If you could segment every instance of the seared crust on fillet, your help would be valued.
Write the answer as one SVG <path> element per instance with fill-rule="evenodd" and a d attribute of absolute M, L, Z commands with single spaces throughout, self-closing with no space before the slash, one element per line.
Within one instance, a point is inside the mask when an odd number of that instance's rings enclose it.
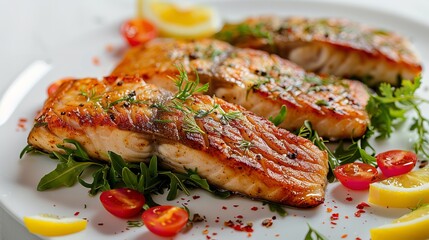
<path fill-rule="evenodd" d="M 373 28 L 344 19 L 326 18 L 316 18 L 292 17 L 284 18 L 273 16 L 250 17 L 241 23 L 228 25 L 216 36 L 220 39 L 225 40 L 239 47 L 259 49 L 275 53 L 294 62 L 309 71 L 326 74 L 332 74 L 337 76 L 357 78 L 363 80 L 370 85 L 375 85 L 381 82 L 386 82 L 396 85 L 400 84 L 399 79 L 412 79 L 421 74 L 422 68 L 421 63 L 409 41 L 400 35 L 385 30 Z"/>
<path fill-rule="evenodd" d="M 213 94 L 229 102 L 241 105 L 248 110 L 266 118 L 277 115 L 284 104 L 287 108 L 287 117 L 280 127 L 290 130 L 295 130 L 302 126 L 305 120 L 310 120 L 314 128 L 321 136 L 333 139 L 360 137 L 365 133 L 369 120 L 365 108 L 369 97 L 366 87 L 360 82 L 338 79 L 331 77 L 321 77 L 315 74 L 307 73 L 301 68 L 294 64 L 277 56 L 257 50 L 234 48 L 223 42 L 207 39 L 195 41 L 184 41 L 168 39 L 157 39 L 144 46 L 130 50 L 122 61 L 111 74 L 116 75 L 141 75 L 147 82 L 171 91 L 176 88 L 173 82 L 164 76 L 169 75 L 177 75 L 177 70 L 174 65 L 179 62 L 188 72 L 197 71 L 201 82 L 209 82 L 211 88 L 208 94 Z M 157 55 L 157 61 L 151 61 L 153 55 Z M 214 58 L 212 52 L 218 52 Z"/>
<path fill-rule="evenodd" d="M 30 145 L 47 152 L 60 151 L 55 144 L 63 144 L 63 140 L 67 138 L 79 141 L 91 157 L 108 161 L 107 151 L 113 151 L 121 155 L 127 161 L 144 161 L 153 154 L 158 155 L 163 166 L 181 172 L 187 169 L 197 169 L 199 175 L 218 187 L 240 193 L 253 198 L 262 199 L 298 207 L 314 207 L 323 202 L 328 168 L 327 153 L 318 149 L 312 142 L 277 127 L 267 120 L 247 111 L 242 107 L 227 102 L 219 98 L 202 95 L 195 95 L 185 100 L 179 100 L 170 93 L 145 83 L 140 77 L 109 77 L 102 80 L 93 79 L 71 80 L 64 82 L 55 94 L 47 100 L 28 138 Z"/>

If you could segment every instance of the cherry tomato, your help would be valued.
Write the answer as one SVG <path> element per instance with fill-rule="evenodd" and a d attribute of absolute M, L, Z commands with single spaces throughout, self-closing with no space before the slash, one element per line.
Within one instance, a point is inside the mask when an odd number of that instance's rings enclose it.
<path fill-rule="evenodd" d="M 130 46 L 136 46 L 145 43 L 154 38 L 158 35 L 158 32 L 156 27 L 150 22 L 144 19 L 140 18 L 136 18 L 126 21 L 121 27 L 121 32 L 122 36 L 126 39 Z"/>
<path fill-rule="evenodd" d="M 417 160 L 417 156 L 414 152 L 399 150 L 391 150 L 378 154 L 376 157 L 378 165 L 383 174 L 387 177 L 389 177 L 404 174 L 412 170 L 416 164 Z"/>
<path fill-rule="evenodd" d="M 361 190 L 368 189 L 370 183 L 376 179 L 378 173 L 376 168 L 368 164 L 362 163 L 348 163 L 350 164 L 345 164 L 338 167 L 334 169 L 334 173 L 337 179 L 346 187 L 355 190 Z"/>
<path fill-rule="evenodd" d="M 143 212 L 142 217 L 144 224 L 151 232 L 160 236 L 168 237 L 176 235 L 186 224 L 188 220 L 188 215 L 187 211 L 182 208 L 177 207 L 173 206 L 156 206 L 149 209 Z"/>
<path fill-rule="evenodd" d="M 115 216 L 122 218 L 129 218 L 137 215 L 141 211 L 145 201 L 144 195 L 139 192 L 138 191 L 126 188 L 122 188 L 118 189 L 113 189 L 106 191 L 102 192 L 100 196 L 100 200 L 102 203 L 105 209 Z"/>

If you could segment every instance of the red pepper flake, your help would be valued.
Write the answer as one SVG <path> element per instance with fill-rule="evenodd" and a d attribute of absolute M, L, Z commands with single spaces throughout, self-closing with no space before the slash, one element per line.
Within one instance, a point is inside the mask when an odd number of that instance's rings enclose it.
<path fill-rule="evenodd" d="M 225 210 L 228 208 L 226 206 L 222 206 L 222 209 Z"/>
<path fill-rule="evenodd" d="M 206 239 L 210 239 L 212 238 L 208 235 L 206 235 Z"/>
<path fill-rule="evenodd" d="M 339 213 L 333 213 L 330 218 L 332 222 L 333 221 L 340 219 L 339 218 Z"/>
<path fill-rule="evenodd" d="M 363 240 L 361 238 L 357 237 L 356 236 L 355 240 Z"/>
<path fill-rule="evenodd" d="M 331 213 L 333 209 L 332 208 L 328 208 L 325 210 L 329 213 Z"/>
<path fill-rule="evenodd" d="M 344 234 L 340 237 L 344 239 L 345 238 L 347 238 L 348 234 Z"/>
<path fill-rule="evenodd" d="M 99 226 L 103 226 L 105 224 L 103 223 L 98 223 Z"/>
<path fill-rule="evenodd" d="M 107 52 L 111 53 L 115 50 L 114 49 L 113 45 L 109 44 L 108 45 L 107 44 L 105 48 Z"/>
<path fill-rule="evenodd" d="M 257 211 L 258 209 L 259 208 L 255 206 L 250 209 L 253 211 Z"/>
<path fill-rule="evenodd" d="M 355 207 L 358 209 L 364 209 L 364 207 L 370 207 L 370 205 L 366 204 L 368 203 L 362 202 Z"/>
<path fill-rule="evenodd" d="M 362 213 L 365 213 L 365 210 L 361 209 L 360 208 L 357 212 L 356 211 L 354 215 L 357 217 L 360 217 Z"/>
<path fill-rule="evenodd" d="M 237 207 L 240 206 L 236 204 L 234 205 L 233 206 L 233 207 Z"/>
<path fill-rule="evenodd" d="M 18 120 L 17 129 L 15 130 L 20 131 L 26 131 L 26 124 L 28 120 L 25 118 L 21 118 Z"/>
<path fill-rule="evenodd" d="M 92 58 L 92 62 L 95 66 L 99 66 L 100 64 L 100 59 L 97 57 L 95 56 Z"/>
<path fill-rule="evenodd" d="M 337 223 L 335 222 L 331 222 L 333 221 L 329 222 L 333 225 L 337 225 Z"/>
<path fill-rule="evenodd" d="M 347 197 L 346 200 L 350 202 L 354 200 L 353 199 L 352 197 Z"/>
<path fill-rule="evenodd" d="M 202 232 L 202 234 L 206 235 L 210 232 L 209 231 L 208 229 L 204 229 Z"/>
<path fill-rule="evenodd" d="M 194 196 L 193 197 L 194 201 L 195 200 L 200 198 L 200 196 L 196 195 Z"/>
<path fill-rule="evenodd" d="M 249 232 L 247 233 L 253 232 L 253 225 L 252 223 L 248 223 L 245 225 L 241 224 L 243 223 L 237 224 L 236 224 L 232 221 L 231 220 L 224 222 L 224 224 L 227 227 L 233 228 L 234 230 L 244 232 Z"/>
<path fill-rule="evenodd" d="M 243 216 L 241 215 L 237 215 L 236 218 L 243 219 Z"/>
<path fill-rule="evenodd" d="M 77 211 L 77 212 L 74 213 L 74 216 L 77 216 L 81 213 Z"/>
<path fill-rule="evenodd" d="M 345 216 L 345 219 L 349 219 L 349 216 Z"/>

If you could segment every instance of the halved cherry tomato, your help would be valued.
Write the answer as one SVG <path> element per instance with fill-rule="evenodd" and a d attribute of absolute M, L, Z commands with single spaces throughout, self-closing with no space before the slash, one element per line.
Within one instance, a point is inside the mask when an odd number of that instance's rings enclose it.
<path fill-rule="evenodd" d="M 417 155 L 413 152 L 401 150 L 391 150 L 378 154 L 376 157 L 377 163 L 380 169 L 385 176 L 388 177 L 404 174 L 412 170 L 416 164 L 417 160 Z"/>
<path fill-rule="evenodd" d="M 158 35 L 158 33 L 157 29 L 154 24 L 144 19 L 140 18 L 136 18 L 126 21 L 121 27 L 121 32 L 122 36 L 126 39 L 130 46 L 136 46 L 145 43 L 154 38 Z"/>
<path fill-rule="evenodd" d="M 145 201 L 144 195 L 137 191 L 132 189 L 124 188 L 114 189 L 102 192 L 100 196 L 100 200 L 107 211 L 116 216 L 122 218 L 128 218 L 136 216 L 142 209 L 143 205 L 144 205 Z"/>
<path fill-rule="evenodd" d="M 182 208 L 173 206 L 168 206 L 156 206 L 149 209 L 143 212 L 142 217 L 145 226 L 152 232 L 160 236 L 168 237 L 176 235 L 186 224 L 188 220 L 188 215 L 187 211 Z"/>
<path fill-rule="evenodd" d="M 368 164 L 364 163 L 350 163 L 348 164 L 341 165 L 334 169 L 334 173 L 337 179 L 346 187 L 355 190 L 364 190 L 369 188 L 369 184 L 376 179 L 378 173 L 376 168 Z"/>

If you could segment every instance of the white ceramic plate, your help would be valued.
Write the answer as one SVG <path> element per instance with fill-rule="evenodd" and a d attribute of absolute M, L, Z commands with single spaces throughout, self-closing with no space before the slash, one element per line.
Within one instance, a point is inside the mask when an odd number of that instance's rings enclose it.
<path fill-rule="evenodd" d="M 119 35 L 117 25 L 104 27 L 96 31 L 71 40 L 60 48 L 53 51 L 50 57 L 53 68 L 25 97 L 5 124 L 0 127 L 1 140 L 0 145 L 2 156 L 0 160 L 0 199 L 2 207 L 20 222 L 24 216 L 48 213 L 64 216 L 78 215 L 89 220 L 88 228 L 82 232 L 64 237 L 60 239 L 159 239 L 143 227 L 127 229 L 127 222 L 112 216 L 103 209 L 97 197 L 89 197 L 86 189 L 79 185 L 54 191 L 36 192 L 36 186 L 41 177 L 55 167 L 55 161 L 41 155 L 28 155 L 19 160 L 19 153 L 26 144 L 26 138 L 32 125 L 31 120 L 44 103 L 46 88 L 50 82 L 63 77 L 73 76 L 77 77 L 92 76 L 100 77 L 107 74 L 119 60 L 126 47 Z M 198 213 L 205 217 L 205 221 L 194 225 L 193 229 L 187 233 L 177 235 L 174 239 L 249 239 L 250 234 L 252 239 L 303 239 L 308 229 L 307 223 L 330 239 L 358 239 L 369 239 L 369 229 L 389 222 L 408 211 L 401 209 L 387 209 L 371 206 L 359 217 L 355 216 L 357 204 L 367 201 L 367 193 L 347 190 L 339 184 L 335 183 L 328 186 L 325 203 L 314 209 L 301 210 L 297 209 L 287 209 L 289 215 L 283 218 L 270 211 L 259 202 L 236 196 L 226 200 L 218 199 L 202 191 L 195 191 L 189 196 L 182 196 L 168 204 L 186 205 L 192 213 Z M 380 11 L 343 5 L 304 1 L 283 2 L 277 1 L 248 1 L 244 2 L 226 1 L 212 4 L 218 8 L 226 20 L 236 20 L 248 15 L 267 14 L 308 16 L 313 17 L 345 17 L 361 22 L 396 31 L 410 38 L 420 54 L 425 65 L 429 66 L 428 27 L 404 18 Z M 413 136 L 405 128 L 387 141 L 374 143 L 378 151 L 396 148 L 404 149 L 411 148 Z M 254 233 L 239 232 L 224 226 L 224 222 L 229 220 L 253 223 Z M 276 217 L 271 228 L 261 226 L 262 220 Z M 18 127 L 21 118 L 29 119 L 24 130 Z M 339 213 L 339 219 L 334 221 L 330 219 L 333 213 Z M 162 195 L 155 199 L 161 203 L 167 203 Z M 100 60 L 100 65 L 96 66 L 93 62 L 94 56 Z M 424 80 L 426 86 L 429 76 L 425 73 Z M 113 51 L 105 50 L 108 45 L 113 46 Z"/>

